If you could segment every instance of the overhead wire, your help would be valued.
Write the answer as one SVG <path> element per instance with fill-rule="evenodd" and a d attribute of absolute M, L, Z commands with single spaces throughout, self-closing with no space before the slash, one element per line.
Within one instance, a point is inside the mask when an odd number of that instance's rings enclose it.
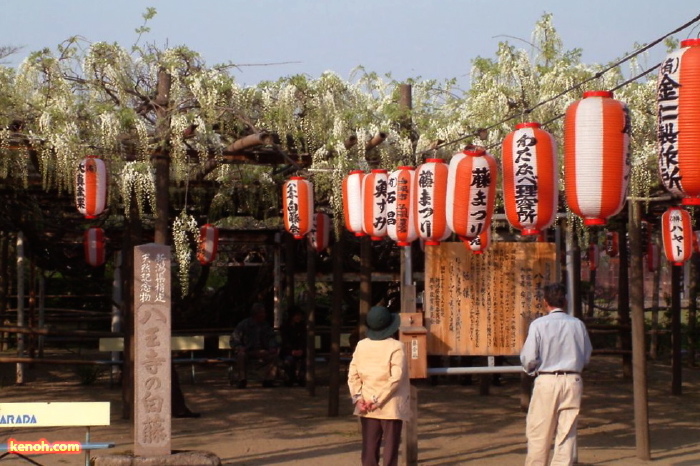
<path fill-rule="evenodd" d="M 641 54 L 658 44 L 670 36 L 679 32 L 700 21 L 700 14 L 691 20 L 636 50 L 630 54 L 616 61 L 589 77 L 577 83 L 549 98 L 537 103 L 530 107 L 490 125 L 450 141 L 445 141 L 430 148 L 419 152 L 415 155 L 423 155 L 434 152 L 438 149 L 458 143 L 478 135 L 479 132 L 491 130 L 519 117 L 530 113 L 536 109 L 553 101 L 560 98 L 590 82 L 601 77 L 606 73 Z M 660 63 L 629 79 L 610 90 L 614 91 L 639 79 L 659 67 Z M 544 126 L 562 117 L 565 114 L 561 114 L 542 124 Z"/>

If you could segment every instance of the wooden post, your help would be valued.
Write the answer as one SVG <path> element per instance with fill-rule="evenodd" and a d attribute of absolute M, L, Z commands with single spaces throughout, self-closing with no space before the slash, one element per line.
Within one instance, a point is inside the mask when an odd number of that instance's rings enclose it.
<path fill-rule="evenodd" d="M 566 252 L 565 256 L 566 264 L 566 280 L 568 296 L 567 302 L 568 306 L 567 312 L 580 318 L 581 314 L 580 281 L 580 249 L 578 245 L 573 223 L 567 221 L 566 226 Z"/>
<path fill-rule="evenodd" d="M 589 275 L 589 289 L 588 300 L 587 313 L 586 318 L 593 318 L 595 314 L 595 304 L 596 286 L 597 270 L 592 268 Z"/>
<path fill-rule="evenodd" d="M 306 319 L 307 341 L 306 364 L 306 387 L 307 391 L 310 396 L 315 396 L 316 381 L 315 374 L 315 319 L 316 297 L 316 253 L 314 248 L 305 240 L 307 252 L 307 312 Z"/>
<path fill-rule="evenodd" d="M 360 292 L 359 315 L 359 339 L 365 338 L 366 329 L 366 317 L 372 305 L 372 285 L 371 281 L 372 263 L 372 244 L 370 236 L 364 236 L 360 238 L 361 253 L 360 256 Z"/>
<path fill-rule="evenodd" d="M 295 288 L 294 283 L 295 259 L 296 243 L 292 235 L 285 233 L 283 236 L 284 240 L 285 254 L 285 297 L 287 310 L 288 309 L 295 305 Z"/>
<path fill-rule="evenodd" d="M 24 304 L 24 271 L 25 267 L 24 244 L 24 238 L 23 234 L 20 230 L 17 234 L 16 244 L 17 266 L 17 327 L 21 328 L 25 326 Z M 23 357 L 25 349 L 25 334 L 17 334 L 17 357 Z M 16 370 L 16 384 L 24 384 L 24 375 L 25 363 L 17 363 Z"/>
<path fill-rule="evenodd" d="M 623 378 L 628 379 L 632 378 L 632 358 L 629 352 L 632 348 L 630 329 L 630 293 L 629 270 L 629 258 L 627 248 L 627 229 L 624 222 L 619 229 L 619 264 L 618 297 L 618 312 L 620 329 L 619 336 L 620 347 L 623 351 L 622 356 L 622 370 Z"/>
<path fill-rule="evenodd" d="M 641 226 L 641 211 L 639 201 L 630 201 L 629 230 L 629 238 L 631 254 L 630 266 L 630 291 L 632 338 L 632 354 L 635 432 L 636 442 L 636 454 L 639 459 L 646 461 L 651 460 L 648 415 L 648 398 L 646 352 L 645 337 L 644 302 L 645 296 L 644 289 Z"/>
<path fill-rule="evenodd" d="M 343 260 L 344 238 L 345 231 L 341 231 L 340 235 L 332 248 L 333 272 L 333 293 L 331 315 L 331 341 L 329 363 L 329 389 L 328 412 L 328 417 L 335 417 L 339 415 L 340 386 L 340 342 L 342 318 L 342 310 L 344 290 L 343 273 Z"/>
<path fill-rule="evenodd" d="M 649 351 L 651 359 L 656 360 L 658 356 L 658 322 L 659 310 L 660 288 L 661 269 L 662 265 L 668 261 L 659 261 L 658 267 L 654 270 L 653 274 L 652 306 L 651 304 L 651 334 L 650 351 Z M 649 241 L 655 241 L 653 238 Z"/>
<path fill-rule="evenodd" d="M 170 165 L 169 148 L 167 143 L 170 129 L 169 106 L 169 97 L 171 86 L 171 76 L 164 70 L 160 70 L 158 74 L 156 104 L 156 136 L 160 139 L 161 151 L 152 159 L 155 167 L 156 201 L 156 216 L 154 221 L 155 235 L 155 244 L 167 245 L 167 239 L 169 218 L 169 186 L 170 176 L 169 169 Z"/>
<path fill-rule="evenodd" d="M 9 234 L 3 231 L 0 231 L 0 324 L 6 325 L 5 319 L 7 318 L 7 314 L 9 289 L 9 243 L 10 239 Z M 0 336 L 0 350 L 5 351 L 7 350 L 9 346 L 8 342 L 9 334 L 3 332 Z"/>
<path fill-rule="evenodd" d="M 276 329 L 280 328 L 282 323 L 281 298 L 281 233 L 276 233 L 274 238 L 275 242 L 273 252 L 273 305 L 274 327 Z"/>
<path fill-rule="evenodd" d="M 672 395 L 680 396 L 682 393 L 682 370 L 681 337 L 681 293 L 682 266 L 676 266 L 672 265 L 671 268 L 672 273 L 671 282 L 672 287 L 671 292 L 671 307 L 672 327 L 671 331 L 672 343 L 672 382 L 671 391 Z"/>
<path fill-rule="evenodd" d="M 45 276 L 43 271 L 41 271 L 38 276 L 39 297 L 38 308 L 38 324 L 39 328 L 44 328 L 45 324 L 45 307 L 46 287 L 46 283 Z M 45 336 L 41 335 L 37 336 L 38 344 L 38 355 L 41 359 L 44 355 L 44 350 Z"/>

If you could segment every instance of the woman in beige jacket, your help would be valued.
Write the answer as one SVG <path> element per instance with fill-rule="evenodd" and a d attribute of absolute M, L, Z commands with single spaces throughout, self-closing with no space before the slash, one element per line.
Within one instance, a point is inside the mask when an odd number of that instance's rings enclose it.
<path fill-rule="evenodd" d="M 355 409 L 355 415 L 360 416 L 362 428 L 362 466 L 377 466 L 379 462 L 380 447 L 384 442 L 384 466 L 393 466 L 398 464 L 398 454 L 403 420 L 408 420 L 409 408 L 410 385 L 406 360 L 403 345 L 392 337 L 397 332 L 400 322 L 399 315 L 391 313 L 386 307 L 377 306 L 371 308 L 367 316 L 367 337 L 358 343 L 349 368 L 348 383 Z"/>

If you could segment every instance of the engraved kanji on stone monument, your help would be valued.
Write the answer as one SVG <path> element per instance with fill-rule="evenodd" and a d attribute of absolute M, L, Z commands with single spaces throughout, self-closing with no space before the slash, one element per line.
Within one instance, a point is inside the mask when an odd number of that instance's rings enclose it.
<path fill-rule="evenodd" d="M 134 453 L 138 456 L 148 456 L 169 455 L 171 451 L 171 354 L 170 350 L 171 338 L 170 247 L 152 243 L 134 247 L 134 306 L 135 312 L 134 335 Z"/>

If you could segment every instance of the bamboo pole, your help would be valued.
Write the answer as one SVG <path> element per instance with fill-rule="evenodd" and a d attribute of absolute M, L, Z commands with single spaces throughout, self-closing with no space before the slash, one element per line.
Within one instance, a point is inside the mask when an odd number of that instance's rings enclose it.
<path fill-rule="evenodd" d="M 636 443 L 636 454 L 639 459 L 646 461 L 651 460 L 648 415 L 648 399 L 644 309 L 644 289 L 640 206 L 638 201 L 630 201 L 629 230 L 629 238 L 631 254 L 630 265 L 630 293 L 632 337 L 632 355 L 635 433 Z"/>
<path fill-rule="evenodd" d="M 225 151 L 233 154 L 239 152 L 258 146 L 272 144 L 272 136 L 266 132 L 261 132 L 248 135 L 239 139 L 238 139 L 226 147 Z"/>

